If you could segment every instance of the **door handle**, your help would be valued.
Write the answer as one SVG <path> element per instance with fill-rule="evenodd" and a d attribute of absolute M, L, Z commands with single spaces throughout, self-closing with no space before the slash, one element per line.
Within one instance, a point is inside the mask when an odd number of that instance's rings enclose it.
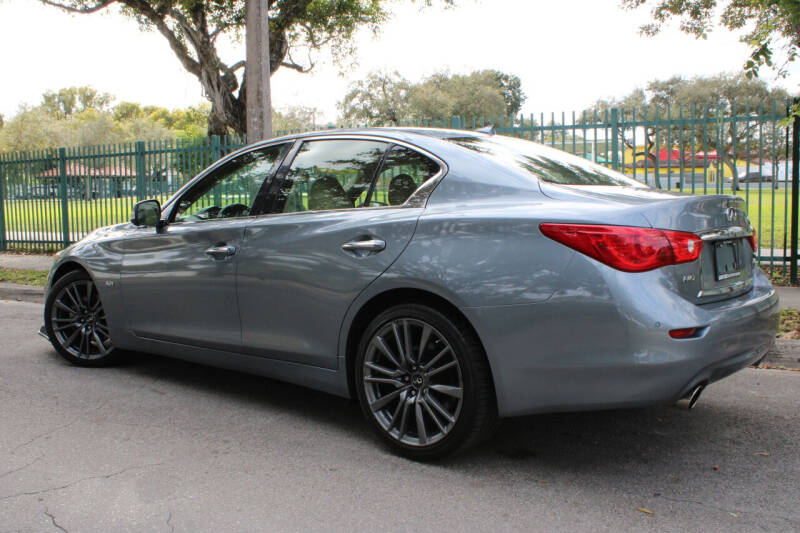
<path fill-rule="evenodd" d="M 210 256 L 217 260 L 224 259 L 227 257 L 232 256 L 236 253 L 237 249 L 235 246 L 223 245 L 216 245 L 218 246 L 213 246 L 204 251 L 205 253 Z"/>
<path fill-rule="evenodd" d="M 386 246 L 385 240 L 377 239 L 368 239 L 370 240 L 351 241 L 342 245 L 342 250 L 353 252 L 378 252 L 384 250 Z"/>

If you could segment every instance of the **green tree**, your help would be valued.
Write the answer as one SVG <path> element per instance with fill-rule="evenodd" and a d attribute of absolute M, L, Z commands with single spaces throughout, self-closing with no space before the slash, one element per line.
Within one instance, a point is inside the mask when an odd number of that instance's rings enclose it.
<path fill-rule="evenodd" d="M 521 88 L 521 82 L 517 76 L 503 73 L 495 70 L 482 70 L 463 75 L 457 74 L 453 75 L 443 72 L 434 74 L 413 87 L 410 97 L 413 117 L 418 118 L 431 118 L 459 116 L 485 118 L 517 115 L 526 98 Z"/>
<path fill-rule="evenodd" d="M 244 133 L 246 128 L 246 91 L 238 76 L 246 76 L 244 60 L 229 65 L 219 58 L 216 42 L 221 35 L 241 36 L 245 25 L 245 0 L 39 0 L 45 4 L 61 8 L 72 13 L 87 14 L 98 12 L 115 5 L 145 29 L 158 31 L 166 40 L 185 70 L 196 76 L 212 106 L 208 119 L 208 134 Z M 389 15 L 387 5 L 393 0 L 266 0 L 269 7 L 269 27 L 270 71 L 274 72 L 281 67 L 307 72 L 313 68 L 317 51 L 327 47 L 336 60 L 349 55 L 353 50 L 353 37 L 357 29 L 366 27 L 376 31 Z M 430 5 L 435 0 L 417 0 Z M 445 4 L 452 4 L 454 0 L 439 0 Z"/>
<path fill-rule="evenodd" d="M 417 120 L 447 118 L 462 116 L 470 118 L 512 116 L 517 114 L 526 98 L 517 76 L 493 70 L 482 70 L 463 75 L 438 72 L 414 85 L 397 73 L 372 72 L 366 79 L 355 82 L 339 105 L 343 120 L 379 124 L 391 123 L 395 125 L 404 120 Z"/>
<path fill-rule="evenodd" d="M 773 101 L 782 111 L 787 101 L 789 94 L 782 88 L 770 88 L 763 80 L 748 78 L 744 73 L 734 74 L 721 73 L 713 76 L 701 76 L 688 79 L 678 76 L 649 82 L 645 89 L 638 88 L 622 98 L 597 101 L 585 114 L 587 121 L 606 120 L 606 112 L 615 106 L 629 114 L 635 109 L 639 119 L 654 120 L 657 115 L 662 120 L 669 115 L 673 118 L 679 117 L 682 112 L 685 119 L 693 115 L 699 117 L 730 116 L 735 113 L 737 117 L 755 116 L 758 111 L 770 111 Z M 737 120 L 735 128 L 731 122 L 717 122 L 704 128 L 694 128 L 694 141 L 697 146 L 705 145 L 711 150 L 716 150 L 733 175 L 733 188 L 738 188 L 738 172 L 732 154 L 749 154 L 757 152 L 759 135 L 764 136 L 766 146 L 781 143 L 779 139 L 768 139 L 772 131 L 758 131 L 758 121 L 745 119 Z M 663 141 L 669 138 L 678 145 L 689 146 L 692 140 L 692 130 L 675 125 L 670 129 L 663 125 L 644 127 L 644 149 L 636 152 L 636 156 L 647 156 L 654 164 L 658 161 L 654 151 L 656 134 Z M 620 141 L 633 151 L 632 128 L 619 128 Z"/>
<path fill-rule="evenodd" d="M 365 79 L 354 82 L 343 99 L 338 105 L 344 121 L 350 123 L 387 124 L 398 125 L 400 121 L 410 116 L 409 95 L 411 84 L 396 71 L 393 72 L 374 72 L 368 75 Z"/>
<path fill-rule="evenodd" d="M 272 109 L 273 123 L 274 132 L 285 132 L 306 131 L 318 128 L 317 119 L 318 111 L 316 108 L 301 106 L 289 106 L 279 110 Z"/>
<path fill-rule="evenodd" d="M 5 127 L 0 128 L 0 151 L 28 151 L 67 146 L 86 146 L 109 143 L 157 140 L 171 138 L 198 138 L 206 136 L 207 119 L 211 104 L 205 103 L 181 109 L 170 110 L 156 106 L 148 106 L 133 102 L 122 102 L 109 109 L 109 102 L 114 101 L 111 95 L 89 91 L 81 91 L 71 88 L 44 92 L 41 105 L 34 107 L 22 105 L 16 115 L 6 121 Z"/>
<path fill-rule="evenodd" d="M 105 111 L 114 99 L 109 93 L 102 93 L 88 86 L 82 87 L 73 87 L 60 89 L 57 91 L 48 91 L 43 94 L 41 108 L 55 117 L 59 119 L 64 119 L 69 118 L 75 114 L 88 110 L 96 110 Z"/>
<path fill-rule="evenodd" d="M 67 145 L 70 137 L 68 131 L 63 122 L 41 108 L 21 107 L 15 116 L 8 119 L 0 133 L 0 151 L 7 152 L 41 150 L 49 148 Z"/>
<path fill-rule="evenodd" d="M 624 8 L 635 9 L 645 5 L 652 5 L 652 22 L 641 26 L 641 32 L 646 35 L 654 35 L 658 33 L 665 22 L 673 18 L 679 18 L 681 30 L 698 38 L 705 38 L 714 26 L 715 16 L 719 13 L 719 24 L 728 29 L 742 32 L 741 41 L 750 45 L 750 56 L 745 63 L 745 71 L 749 77 L 756 77 L 761 66 L 775 66 L 774 60 L 776 47 L 783 49 L 786 61 L 783 65 L 777 65 L 779 74 L 786 76 L 786 64 L 796 59 L 800 48 L 800 2 L 795 0 L 621 0 Z"/>

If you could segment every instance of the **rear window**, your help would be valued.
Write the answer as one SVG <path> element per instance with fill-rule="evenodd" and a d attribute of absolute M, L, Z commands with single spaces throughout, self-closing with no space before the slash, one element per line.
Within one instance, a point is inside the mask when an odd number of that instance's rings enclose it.
<path fill-rule="evenodd" d="M 603 166 L 573 155 L 529 141 L 515 138 L 495 135 L 496 136 L 474 136 L 452 137 L 445 139 L 458 145 L 485 155 L 521 170 L 543 181 L 567 185 L 595 185 L 647 187 L 639 182 Z"/>

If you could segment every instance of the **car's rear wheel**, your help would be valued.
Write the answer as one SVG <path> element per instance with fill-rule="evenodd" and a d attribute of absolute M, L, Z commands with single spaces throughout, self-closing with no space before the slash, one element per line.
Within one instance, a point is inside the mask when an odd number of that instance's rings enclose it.
<path fill-rule="evenodd" d="M 49 292 L 45 304 L 45 328 L 51 342 L 57 351 L 69 362 L 81 366 L 103 366 L 116 362 L 120 352 L 113 347 L 103 305 L 96 287 L 90 276 L 84 270 L 70 272 L 56 281 Z"/>
<path fill-rule="evenodd" d="M 482 347 L 469 326 L 461 318 L 424 305 L 408 304 L 390 308 L 375 318 L 366 329 L 360 343 L 355 369 L 358 396 L 365 415 L 384 441 L 399 453 L 416 460 L 429 460 L 462 451 L 488 435 L 494 429 L 497 415 L 491 376 Z"/>

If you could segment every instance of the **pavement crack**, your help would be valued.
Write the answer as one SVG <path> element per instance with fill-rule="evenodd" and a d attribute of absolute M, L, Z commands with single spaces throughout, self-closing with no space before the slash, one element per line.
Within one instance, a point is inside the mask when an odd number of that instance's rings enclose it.
<path fill-rule="evenodd" d="M 2 478 L 6 476 L 22 470 L 32 465 L 42 459 L 43 459 L 44 455 L 41 455 L 37 457 L 37 458 L 30 462 L 22 466 L 0 474 L 0 478 Z"/>
<path fill-rule="evenodd" d="M 108 474 L 92 476 L 81 478 L 63 485 L 43 489 L 35 491 L 14 493 L 0 498 L 0 501 L 4 501 L 10 499 L 25 496 L 34 496 L 62 490 L 66 489 L 83 482 L 98 479 L 109 479 L 130 471 L 163 465 L 165 463 L 156 463 L 130 467 L 117 471 Z"/>
<path fill-rule="evenodd" d="M 56 522 L 54 515 L 50 513 L 47 509 L 45 509 L 44 514 L 46 515 L 50 518 L 53 525 L 55 527 L 61 531 L 65 533 L 69 532 L 62 526 Z"/>
<path fill-rule="evenodd" d="M 172 514 L 170 510 L 169 515 L 166 521 L 166 525 L 170 527 L 170 533 L 173 533 L 174 531 L 174 527 L 171 523 Z"/>
<path fill-rule="evenodd" d="M 58 426 L 36 436 L 21 444 L 14 448 L 11 452 L 12 455 L 22 448 L 27 446 L 40 439 L 50 435 L 58 431 L 65 429 L 79 421 L 79 418 L 71 421 L 71 422 Z"/>

